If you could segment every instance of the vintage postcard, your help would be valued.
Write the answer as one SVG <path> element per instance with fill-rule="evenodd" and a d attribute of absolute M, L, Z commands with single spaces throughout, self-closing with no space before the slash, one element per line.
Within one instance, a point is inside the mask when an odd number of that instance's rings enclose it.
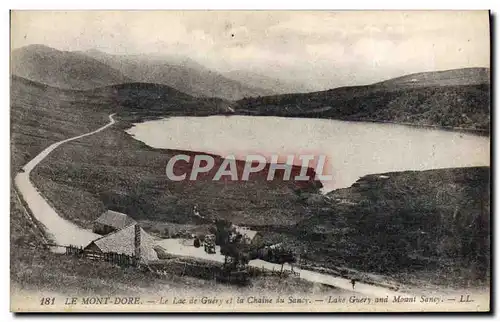
<path fill-rule="evenodd" d="M 381 312 L 490 311 L 491 250 L 490 153 L 490 12 L 483 11 L 12 11 L 11 16 L 10 89 L 11 145 L 10 250 L 11 312 Z"/>

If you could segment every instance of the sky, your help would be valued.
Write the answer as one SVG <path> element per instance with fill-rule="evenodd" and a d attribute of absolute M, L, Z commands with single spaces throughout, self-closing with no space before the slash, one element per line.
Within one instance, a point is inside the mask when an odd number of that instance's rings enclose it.
<path fill-rule="evenodd" d="M 336 12 L 320 11 L 68 11 L 14 11 L 11 15 L 11 47 L 16 48 L 31 44 L 42 44 L 61 50 L 80 50 L 95 49 L 114 54 L 171 54 L 187 56 L 207 67 L 221 72 L 243 70 L 307 84 L 309 88 L 322 89 L 351 85 L 363 85 L 415 72 L 439 70 L 468 67 L 490 67 L 489 15 L 487 11 L 340 11 Z"/>

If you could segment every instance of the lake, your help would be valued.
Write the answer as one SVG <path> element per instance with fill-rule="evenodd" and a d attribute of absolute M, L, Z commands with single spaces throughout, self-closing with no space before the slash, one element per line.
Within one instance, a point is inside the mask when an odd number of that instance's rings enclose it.
<path fill-rule="evenodd" d="M 205 152 L 223 156 L 234 155 L 239 159 L 248 154 L 260 154 L 266 156 L 273 154 L 286 155 L 309 154 L 327 156 L 328 173 L 333 175 L 333 180 L 323 181 L 324 192 L 339 188 L 348 187 L 362 176 L 369 174 L 408 170 L 422 170 L 454 167 L 489 166 L 490 144 L 489 137 L 450 131 L 389 124 L 318 119 L 246 116 L 212 116 L 208 117 L 173 117 L 139 123 L 126 131 L 135 138 L 154 148 L 176 149 Z"/>

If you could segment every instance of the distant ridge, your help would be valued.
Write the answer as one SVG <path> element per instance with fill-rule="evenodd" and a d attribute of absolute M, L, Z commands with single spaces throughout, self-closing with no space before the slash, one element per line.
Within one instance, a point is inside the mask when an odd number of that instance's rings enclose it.
<path fill-rule="evenodd" d="M 343 87 L 322 91 L 298 94 L 288 94 L 249 98 L 237 101 L 236 114 L 274 116 L 322 118 L 355 121 L 386 122 L 412 125 L 477 130 L 482 132 L 489 131 L 490 125 L 490 101 L 489 68 L 468 68 L 463 69 L 413 74 L 370 85 Z"/>
<path fill-rule="evenodd" d="M 11 84 L 17 82 L 22 83 L 29 86 L 33 86 L 39 88 L 47 88 L 52 86 L 38 82 L 16 75 L 11 75 Z"/>
<path fill-rule="evenodd" d="M 376 83 L 374 85 L 393 87 L 413 87 L 436 86 L 452 86 L 465 85 L 490 84 L 490 68 L 464 68 L 462 69 L 457 69 L 440 71 L 416 73 L 407 75 Z"/>
<path fill-rule="evenodd" d="M 73 52 L 61 51 L 42 45 L 31 45 L 13 50 L 11 54 L 11 73 L 33 81 L 64 89 L 79 89 L 83 90 L 107 85 L 123 83 L 131 81 L 130 78 L 125 77 L 121 72 L 105 64 L 85 55 Z"/>
<path fill-rule="evenodd" d="M 229 100 L 236 100 L 245 97 L 275 94 L 272 90 L 249 85 L 230 79 L 215 71 L 206 68 L 200 64 L 186 57 L 151 55 L 113 55 L 102 52 L 98 50 L 89 50 L 82 53 L 114 68 L 132 80 L 138 82 L 164 84 L 190 95 L 198 97 L 217 97 Z"/>
<path fill-rule="evenodd" d="M 169 97 L 170 98 L 174 97 L 191 100 L 196 100 L 192 96 L 177 90 L 169 86 L 162 84 L 149 83 L 137 82 L 128 82 L 130 83 L 125 83 L 105 86 L 93 89 L 92 92 L 97 93 L 103 93 L 105 92 L 119 94 L 123 93 L 127 93 L 127 97 L 131 96 L 135 98 L 142 96 L 146 98 L 159 100 L 158 99 Z"/>
<path fill-rule="evenodd" d="M 299 82 L 289 80 L 285 80 L 256 73 L 244 70 L 233 70 L 235 71 L 230 71 L 223 74 L 226 77 L 245 84 L 252 86 L 257 86 L 265 88 L 277 94 L 294 93 L 302 93 L 312 91 L 306 85 Z"/>

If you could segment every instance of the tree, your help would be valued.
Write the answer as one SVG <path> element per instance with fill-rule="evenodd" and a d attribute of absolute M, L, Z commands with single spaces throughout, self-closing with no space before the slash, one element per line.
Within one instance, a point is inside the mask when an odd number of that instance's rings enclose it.
<path fill-rule="evenodd" d="M 219 245 L 221 254 L 225 256 L 225 264 L 228 268 L 236 270 L 239 267 L 243 267 L 248 264 L 250 257 L 250 246 L 243 242 L 243 236 L 235 231 L 232 227 L 232 223 L 224 219 L 220 219 L 215 222 L 215 233 L 216 245 Z"/>
<path fill-rule="evenodd" d="M 247 268 L 250 258 L 250 245 L 245 244 L 243 241 L 242 235 L 237 233 L 230 222 L 226 220 L 217 220 L 215 224 L 216 238 L 216 242 L 220 247 L 220 253 L 226 257 L 222 268 L 222 272 L 221 276 L 224 280 L 241 284 L 247 284 L 249 275 L 248 274 Z"/>
<path fill-rule="evenodd" d="M 215 242 L 216 245 L 223 245 L 228 243 L 231 236 L 231 229 L 232 225 L 229 221 L 222 219 L 217 219 L 215 223 L 216 226 L 215 229 L 216 230 L 215 235 L 216 235 Z"/>
<path fill-rule="evenodd" d="M 297 262 L 297 258 L 295 254 L 290 250 L 286 249 L 283 247 L 279 247 L 274 249 L 270 249 L 268 255 L 270 257 L 270 261 L 276 263 L 281 264 L 281 271 L 283 271 L 283 267 L 285 263 L 287 263 L 291 265 L 293 271 L 293 267 L 292 265 Z"/>

